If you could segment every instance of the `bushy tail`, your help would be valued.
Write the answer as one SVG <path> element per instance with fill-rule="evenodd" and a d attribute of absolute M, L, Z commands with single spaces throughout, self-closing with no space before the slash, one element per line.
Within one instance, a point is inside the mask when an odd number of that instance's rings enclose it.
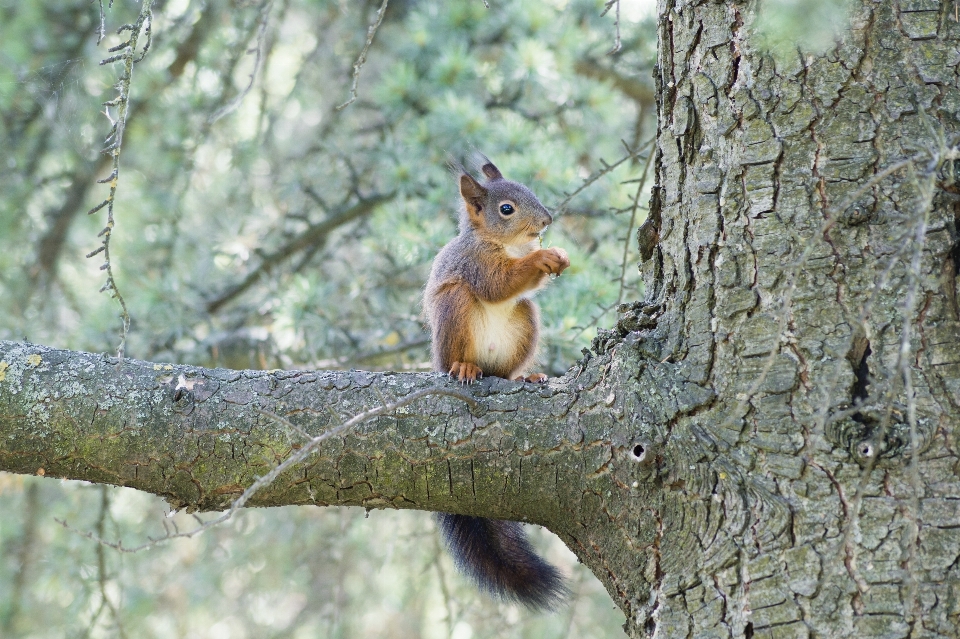
<path fill-rule="evenodd" d="M 516 601 L 536 610 L 557 608 L 569 594 L 559 571 L 536 554 L 527 539 L 520 523 L 444 513 L 437 513 L 437 520 L 446 543 L 459 569 L 474 580 L 482 590 L 502 598 Z"/>

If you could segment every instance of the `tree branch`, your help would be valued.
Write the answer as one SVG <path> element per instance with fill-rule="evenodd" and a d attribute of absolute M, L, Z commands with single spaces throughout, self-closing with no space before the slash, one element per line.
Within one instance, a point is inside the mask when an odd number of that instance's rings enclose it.
<path fill-rule="evenodd" d="M 363 199 L 346 209 L 342 209 L 320 222 L 312 225 L 308 229 L 273 252 L 263 257 L 259 265 L 252 269 L 241 281 L 222 292 L 207 302 L 207 312 L 215 313 L 228 303 L 243 293 L 256 283 L 262 276 L 268 274 L 277 266 L 306 249 L 314 249 L 324 244 L 331 232 L 337 228 L 372 212 L 376 206 L 393 198 L 393 193 Z"/>
<path fill-rule="evenodd" d="M 317 371 L 233 371 L 151 363 L 84 353 L 58 350 L 27 344 L 0 341 L 0 470 L 128 486 L 162 496 L 175 507 L 196 511 L 255 505 L 304 504 L 412 508 L 536 522 L 557 527 L 572 510 L 562 502 L 583 497 L 579 489 L 569 495 L 555 486 L 556 476 L 595 474 L 594 480 L 607 481 L 598 470 L 610 457 L 608 433 L 594 432 L 571 409 L 579 394 L 564 381 L 545 386 L 494 379 L 466 388 L 436 374 L 412 374 Z M 584 464 L 584 452 L 596 449 L 602 462 Z M 457 394 L 457 399 L 426 396 Z M 301 433 L 313 437 L 305 446 Z"/>

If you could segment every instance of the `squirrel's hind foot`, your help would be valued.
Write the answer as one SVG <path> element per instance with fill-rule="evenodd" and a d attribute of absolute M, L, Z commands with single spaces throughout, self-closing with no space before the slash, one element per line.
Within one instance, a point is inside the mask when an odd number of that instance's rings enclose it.
<path fill-rule="evenodd" d="M 517 377 L 512 381 L 524 382 L 539 383 L 544 383 L 548 380 L 548 376 L 542 373 L 535 373 L 525 377 L 521 375 Z"/>
<path fill-rule="evenodd" d="M 476 364 L 460 362 L 454 362 L 449 370 L 448 375 L 452 377 L 456 377 L 461 384 L 473 384 L 478 378 L 482 378 L 483 374 L 482 370 Z"/>

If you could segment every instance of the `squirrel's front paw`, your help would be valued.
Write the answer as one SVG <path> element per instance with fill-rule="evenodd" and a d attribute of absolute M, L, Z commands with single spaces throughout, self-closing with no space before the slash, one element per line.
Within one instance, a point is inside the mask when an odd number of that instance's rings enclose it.
<path fill-rule="evenodd" d="M 537 267 L 545 273 L 558 275 L 570 265 L 568 256 L 565 250 L 554 246 L 553 248 L 541 249 L 537 252 Z"/>
<path fill-rule="evenodd" d="M 449 370 L 448 375 L 455 377 L 462 383 L 471 384 L 483 375 L 482 371 L 477 365 L 470 363 L 454 362 Z"/>

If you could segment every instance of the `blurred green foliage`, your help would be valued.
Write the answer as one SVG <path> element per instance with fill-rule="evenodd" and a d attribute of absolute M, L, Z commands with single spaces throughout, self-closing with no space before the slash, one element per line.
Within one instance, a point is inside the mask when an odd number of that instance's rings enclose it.
<path fill-rule="evenodd" d="M 346 108 L 354 62 L 381 2 L 156 0 L 151 48 L 133 73 L 131 111 L 122 147 L 112 265 L 133 319 L 126 354 L 143 359 L 235 368 L 318 367 L 428 370 L 428 348 L 419 299 L 433 256 L 456 232 L 457 192 L 445 164 L 482 150 L 509 178 L 528 184 L 551 209 L 593 174 L 638 147 L 654 133 L 653 92 L 654 24 L 622 15 L 623 51 L 607 57 L 614 38 L 613 14 L 601 18 L 602 0 L 496 0 L 392 0 L 360 75 L 358 100 Z M 576 595 L 567 610 L 541 616 L 484 598 L 454 572 L 424 513 L 295 508 L 250 512 L 203 536 L 132 555 L 107 550 L 53 523 L 58 516 L 82 531 L 102 527 L 109 538 L 140 539 L 162 533 L 163 521 L 192 525 L 186 514 L 165 521 L 162 501 L 134 492 L 0 474 L 0 637 L 604 637 L 618 634 L 622 618 L 591 574 L 549 533 L 533 531 L 535 541 L 570 574 Z M 112 32 L 137 16 L 138 4 L 121 2 L 104 11 L 108 38 L 97 48 L 98 6 L 85 0 L 37 3 L 1 0 L 0 10 L 0 279 L 0 337 L 91 351 L 115 351 L 120 323 L 116 302 L 99 292 L 101 256 L 86 260 L 104 223 L 103 212 L 84 214 L 106 195 L 107 158 L 98 152 L 109 127 L 100 104 L 112 98 L 119 69 L 97 64 L 121 38 Z M 559 209 L 544 244 L 566 247 L 573 266 L 538 297 L 544 324 L 541 365 L 555 375 L 571 366 L 597 330 L 615 318 L 599 309 L 640 295 L 634 244 L 625 237 L 631 217 L 639 225 L 643 212 L 632 207 L 643 162 L 633 158 L 601 177 Z"/>
<path fill-rule="evenodd" d="M 835 46 L 849 25 L 851 5 L 850 0 L 763 0 L 759 5 L 759 12 L 753 25 L 756 41 L 760 48 L 769 52 L 779 61 L 792 62 L 798 52 L 820 54 Z"/>

